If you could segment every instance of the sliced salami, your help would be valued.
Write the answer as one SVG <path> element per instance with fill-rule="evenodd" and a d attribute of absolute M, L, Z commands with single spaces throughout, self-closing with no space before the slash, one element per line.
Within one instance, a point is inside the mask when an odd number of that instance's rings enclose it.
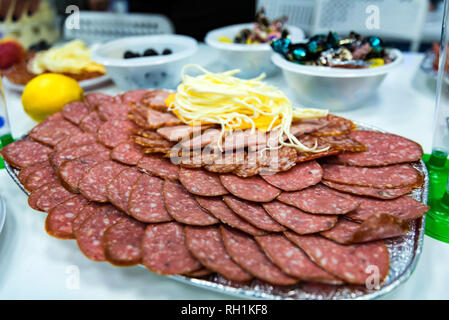
<path fill-rule="evenodd" d="M 72 231 L 76 238 L 76 234 L 81 226 L 89 217 L 100 209 L 106 205 L 98 203 L 93 202 L 89 202 L 76 216 L 72 222 Z"/>
<path fill-rule="evenodd" d="M 26 190 L 31 191 L 35 190 L 44 185 L 51 182 L 57 181 L 58 179 L 57 175 L 53 168 L 48 164 L 47 165 L 42 167 L 35 170 L 30 174 L 29 174 L 24 183 L 24 186 Z"/>
<path fill-rule="evenodd" d="M 323 179 L 342 184 L 364 186 L 378 188 L 393 188 L 406 186 L 419 187 L 422 183 L 422 178 L 419 172 L 410 165 L 408 164 L 400 164 L 383 167 L 368 168 L 366 167 L 358 167 L 330 164 L 324 164 L 323 167 L 324 172 Z"/>
<path fill-rule="evenodd" d="M 76 125 L 79 125 L 84 117 L 85 117 L 89 114 L 91 110 L 90 108 L 86 103 L 82 102 L 72 102 L 67 104 L 63 107 L 62 112 L 63 117 L 71 122 Z"/>
<path fill-rule="evenodd" d="M 128 118 L 128 114 L 131 110 L 131 108 L 128 104 L 124 103 L 101 103 L 98 107 L 97 111 L 101 119 L 105 121 L 117 119 L 120 120 L 127 120 Z"/>
<path fill-rule="evenodd" d="M 379 241 L 362 244 L 345 245 L 339 244 L 320 236 L 310 235 L 305 236 L 296 234 L 291 232 L 286 232 L 284 235 L 303 250 L 314 262 L 327 271 L 337 277 L 342 279 L 351 284 L 365 285 L 368 278 L 373 272 L 373 267 L 377 267 L 377 271 L 381 282 L 385 279 L 389 271 L 389 255 L 388 250 L 383 242 Z"/>
<path fill-rule="evenodd" d="M 24 185 L 26 180 L 28 176 L 34 172 L 36 170 L 41 168 L 46 167 L 50 165 L 48 161 L 42 161 L 26 167 L 22 168 L 19 173 L 18 176 L 19 181 Z"/>
<path fill-rule="evenodd" d="M 172 163 L 168 159 L 155 155 L 146 155 L 138 162 L 137 166 L 141 169 L 150 174 L 166 179 L 174 181 L 178 180 L 179 174 L 179 167 Z"/>
<path fill-rule="evenodd" d="M 242 231 L 255 236 L 258 235 L 263 235 L 267 233 L 265 231 L 257 228 L 243 219 L 228 207 L 221 198 L 213 198 L 195 197 L 196 201 L 200 204 L 201 207 L 209 212 L 219 220 L 223 223 Z"/>
<path fill-rule="evenodd" d="M 223 195 L 228 193 L 221 183 L 218 175 L 214 173 L 201 169 L 197 169 L 181 168 L 179 172 L 179 180 L 188 191 L 193 194 L 203 196 L 218 196 Z"/>
<path fill-rule="evenodd" d="M 85 100 L 86 102 L 92 110 L 96 108 L 100 103 L 107 102 L 113 102 L 114 100 L 115 99 L 111 96 L 103 93 L 96 92 L 92 92 L 85 95 Z"/>
<path fill-rule="evenodd" d="M 331 229 L 336 224 L 338 219 L 337 216 L 329 215 L 319 215 L 306 213 L 296 207 L 290 206 L 278 201 L 272 201 L 272 202 L 263 204 L 262 206 L 275 221 L 299 234 L 310 234 Z"/>
<path fill-rule="evenodd" d="M 21 169 L 32 165 L 38 163 L 48 160 L 48 155 L 52 150 L 51 148 L 37 142 L 29 140 L 20 140 L 11 143 L 7 145 L 0 150 L 0 154 L 4 159 L 7 162 L 12 166 Z"/>
<path fill-rule="evenodd" d="M 128 141 L 132 134 L 132 130 L 136 130 L 137 126 L 133 122 L 129 120 L 111 120 L 104 123 L 99 129 L 97 135 L 98 140 L 104 145 L 108 147 L 112 148 L 116 146 L 122 142 Z"/>
<path fill-rule="evenodd" d="M 52 208 L 68 199 L 76 195 L 66 190 L 60 183 L 59 181 L 55 181 L 43 186 L 49 186 L 49 188 L 43 193 L 41 195 L 36 201 L 36 205 L 38 209 L 45 212 L 49 212 Z M 41 189 L 41 188 L 37 189 L 36 191 Z"/>
<path fill-rule="evenodd" d="M 108 151 L 108 149 L 98 143 L 93 143 L 95 144 L 90 144 L 86 145 L 78 146 L 63 150 L 54 152 L 50 156 L 50 162 L 56 170 L 66 161 L 75 159 L 94 153 Z"/>
<path fill-rule="evenodd" d="M 151 91 L 146 93 L 146 94 L 142 101 L 144 104 L 148 105 L 152 108 L 157 109 L 163 111 L 167 110 L 167 106 L 165 102 L 165 101 L 171 93 L 167 91 L 163 90 L 153 90 Z"/>
<path fill-rule="evenodd" d="M 360 203 L 355 197 L 337 191 L 320 184 L 295 192 L 283 192 L 277 199 L 282 202 L 296 207 L 306 212 L 314 214 L 329 214 L 336 215 L 345 214 L 354 210 L 359 207 Z"/>
<path fill-rule="evenodd" d="M 288 276 L 269 260 L 269 259 L 257 244 L 254 239 L 246 234 L 236 230 L 221 226 L 221 230 L 224 243 L 226 250 L 233 260 L 245 270 L 253 276 L 266 281 L 272 284 L 281 285 L 291 285 L 297 283 L 298 279 Z"/>
<path fill-rule="evenodd" d="M 128 213 L 128 203 L 131 191 L 138 178 L 143 174 L 133 167 L 122 170 L 116 177 L 114 177 L 108 186 L 106 192 L 108 200 L 114 205 L 123 211 Z"/>
<path fill-rule="evenodd" d="M 186 273 L 183 275 L 190 277 L 198 278 L 205 277 L 212 274 L 214 272 L 205 268 L 202 268 L 196 271 Z"/>
<path fill-rule="evenodd" d="M 151 91 L 144 89 L 134 89 L 136 90 L 131 90 L 126 92 L 121 95 L 122 101 L 124 103 L 129 104 L 133 103 L 134 104 L 141 102 L 145 96 L 145 95 L 149 93 Z"/>
<path fill-rule="evenodd" d="M 256 237 L 255 239 L 262 249 L 274 264 L 278 266 L 283 272 L 295 278 L 306 281 L 320 282 L 334 284 L 342 284 L 343 282 L 314 263 L 309 258 L 305 253 L 291 242 L 284 236 L 280 234 L 272 234 Z"/>
<path fill-rule="evenodd" d="M 102 240 L 105 257 L 107 261 L 114 265 L 125 266 L 135 265 L 141 262 L 142 258 L 141 244 L 145 230 L 146 225 L 131 218 L 127 218 L 109 227 L 105 232 Z"/>
<path fill-rule="evenodd" d="M 83 118 L 79 126 L 84 132 L 86 132 L 96 134 L 103 123 L 104 123 L 102 119 L 100 118 L 98 113 L 94 111 L 93 111 Z"/>
<path fill-rule="evenodd" d="M 193 256 L 186 247 L 184 237 L 184 228 L 180 223 L 173 222 L 158 224 L 152 224 L 148 225 L 145 231 L 142 243 L 143 264 L 150 270 L 157 273 L 170 275 L 179 274 L 184 274 L 198 270 L 203 267 Z"/>
<path fill-rule="evenodd" d="M 54 149 L 55 151 L 59 151 L 70 148 L 83 145 L 92 144 L 96 142 L 96 136 L 92 134 L 88 133 L 82 133 L 77 135 L 71 136 L 61 141 L 56 145 Z"/>
<path fill-rule="evenodd" d="M 49 192 L 50 189 L 56 185 L 58 185 L 57 182 L 53 182 L 42 186 L 39 188 L 35 190 L 30 193 L 28 199 L 28 203 L 31 208 L 35 210 L 42 211 L 37 205 L 37 202 L 40 197 L 46 193 Z"/>
<path fill-rule="evenodd" d="M 337 183 L 329 181 L 323 180 L 322 183 L 331 188 L 340 191 L 348 193 L 355 195 L 367 196 L 380 199 L 394 199 L 406 194 L 410 192 L 413 188 L 409 186 L 394 188 L 378 188 L 359 186 L 350 185 Z"/>
<path fill-rule="evenodd" d="M 166 180 L 165 179 L 163 187 L 163 196 L 165 205 L 170 215 L 177 221 L 185 224 L 192 225 L 203 226 L 215 224 L 219 221 L 207 212 L 197 203 L 192 195 L 188 192 L 185 189 L 182 185 Z"/>
<path fill-rule="evenodd" d="M 111 159 L 115 160 L 124 164 L 131 165 L 136 165 L 139 161 L 144 155 L 140 146 L 131 141 L 127 141 L 121 143 L 114 147 L 111 153 Z"/>
<path fill-rule="evenodd" d="M 64 120 L 46 120 L 41 123 L 33 128 L 29 133 L 29 137 L 37 141 L 47 145 L 54 146 L 59 142 L 71 136 L 76 135 L 83 132 L 77 126 L 68 121 Z"/>
<path fill-rule="evenodd" d="M 280 194 L 280 190 L 274 187 L 258 176 L 255 176 L 247 178 L 243 178 L 230 174 L 220 175 L 220 180 L 224 187 L 231 193 L 237 197 L 243 199 L 251 201 L 260 202 L 268 202 L 273 200 Z"/>
<path fill-rule="evenodd" d="M 263 179 L 272 185 L 284 191 L 296 191 L 301 190 L 309 186 L 315 185 L 321 181 L 323 173 L 321 166 L 315 161 L 310 161 L 298 164 L 297 164 L 291 169 L 287 171 L 283 172 L 279 172 L 275 174 L 269 175 L 260 175 Z"/>
<path fill-rule="evenodd" d="M 131 190 L 128 203 L 128 208 L 127 212 L 139 221 L 155 223 L 171 221 L 172 219 L 165 206 L 162 193 L 163 187 L 163 180 L 156 177 L 153 177 L 146 174 L 141 174 L 136 181 Z"/>
<path fill-rule="evenodd" d="M 278 223 L 273 219 L 269 215 L 260 204 L 250 202 L 236 198 L 232 196 L 223 196 L 224 202 L 238 215 L 243 219 L 250 223 L 254 226 L 258 228 L 266 231 L 277 232 L 286 230 L 286 228 Z"/>

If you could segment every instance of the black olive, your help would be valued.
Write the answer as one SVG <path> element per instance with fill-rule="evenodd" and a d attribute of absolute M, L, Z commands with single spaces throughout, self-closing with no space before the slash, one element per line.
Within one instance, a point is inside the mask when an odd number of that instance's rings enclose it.
<path fill-rule="evenodd" d="M 141 56 L 137 53 L 135 53 L 131 51 L 125 51 L 124 56 L 123 54 L 124 59 L 127 59 L 139 57 Z"/>
<path fill-rule="evenodd" d="M 151 48 L 149 48 L 145 50 L 143 54 L 143 56 L 147 57 L 148 56 L 155 56 L 159 55 L 158 52 Z"/>
<path fill-rule="evenodd" d="M 172 50 L 168 48 L 167 48 L 163 50 L 162 55 L 167 55 L 172 54 Z"/>

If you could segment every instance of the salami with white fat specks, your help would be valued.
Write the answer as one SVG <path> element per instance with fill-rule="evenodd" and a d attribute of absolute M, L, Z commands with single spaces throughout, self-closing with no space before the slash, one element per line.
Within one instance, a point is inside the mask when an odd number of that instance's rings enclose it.
<path fill-rule="evenodd" d="M 413 188 L 410 186 L 401 187 L 393 188 L 378 188 L 359 186 L 350 185 L 337 183 L 329 181 L 324 180 L 320 181 L 325 185 L 333 189 L 354 195 L 367 196 L 380 199 L 394 199 L 406 194 L 410 192 Z"/>
<path fill-rule="evenodd" d="M 38 142 L 33 141 L 29 140 L 20 140 L 11 143 L 7 145 L 0 150 L 0 155 L 12 166 L 21 169 L 47 160 L 50 152 L 52 152 L 52 148 L 46 146 Z"/>
<path fill-rule="evenodd" d="M 291 285 L 297 283 L 298 279 L 289 276 L 279 269 L 276 265 L 271 262 L 252 237 L 246 234 L 236 230 L 221 226 L 220 228 L 226 250 L 233 260 L 245 270 L 253 276 L 266 281 L 272 284 L 281 285 Z"/>
<path fill-rule="evenodd" d="M 116 146 L 122 142 L 128 141 L 132 135 L 132 131 L 138 129 L 135 123 L 129 120 L 111 120 L 104 122 L 98 130 L 97 136 L 98 140 L 104 145 L 108 147 L 112 148 Z"/>
<path fill-rule="evenodd" d="M 277 232 L 286 230 L 286 228 L 278 223 L 272 218 L 270 216 L 261 205 L 256 203 L 252 203 L 248 201 L 242 200 L 232 196 L 223 196 L 224 201 L 235 213 L 248 222 L 254 226 L 260 229 L 267 231 L 273 232 Z"/>
<path fill-rule="evenodd" d="M 142 243 L 142 253 L 143 257 L 142 262 L 148 269 L 156 273 L 161 274 L 173 275 L 178 274 L 184 274 L 198 270 L 203 267 L 196 258 L 190 253 L 185 244 L 184 233 L 184 227 L 180 224 L 176 222 L 169 222 L 160 224 L 151 224 L 146 227 Z"/>
<path fill-rule="evenodd" d="M 142 173 L 135 182 L 130 193 L 127 212 L 133 216 L 136 219 L 140 221 L 154 223 L 161 222 L 165 222 L 173 220 L 169 214 L 164 203 L 163 193 L 163 180 L 156 177 L 151 176 Z"/>
<path fill-rule="evenodd" d="M 135 143 L 131 141 L 127 141 L 121 143 L 114 147 L 111 153 L 111 159 L 115 160 L 124 164 L 131 165 L 136 165 L 139 161 L 144 155 L 140 146 Z"/>
<path fill-rule="evenodd" d="M 92 144 L 96 142 L 96 136 L 90 133 L 82 133 L 80 134 L 68 137 L 65 139 L 59 142 L 54 148 L 55 151 L 59 151 L 70 148 L 83 145 Z"/>
<path fill-rule="evenodd" d="M 134 167 L 130 167 L 123 170 L 116 176 L 112 179 L 106 190 L 106 194 L 109 201 L 114 205 L 123 211 L 128 213 L 128 203 L 131 191 L 140 176 L 143 174 Z"/>
<path fill-rule="evenodd" d="M 63 117 L 71 122 L 76 125 L 79 125 L 84 117 L 85 117 L 89 114 L 91 110 L 90 108 L 86 103 L 77 101 L 78 102 L 72 102 L 67 104 L 63 107 L 62 112 Z"/>
<path fill-rule="evenodd" d="M 315 161 L 310 161 L 302 163 L 296 164 L 293 168 L 287 171 L 283 172 L 279 172 L 275 174 L 269 175 L 260 175 L 263 179 L 272 185 L 284 191 L 296 191 L 301 190 L 309 186 L 315 185 L 321 181 L 323 173 L 321 166 Z"/>
<path fill-rule="evenodd" d="M 230 174 L 224 174 L 220 176 L 220 180 L 224 187 L 231 193 L 237 197 L 243 199 L 256 202 L 267 202 L 271 201 L 277 197 L 281 192 L 278 188 L 274 187 L 258 176 L 255 176 L 247 178 L 243 178 Z"/>
<path fill-rule="evenodd" d="M 100 103 L 107 102 L 114 102 L 114 97 L 111 96 L 103 93 L 96 92 L 92 92 L 85 95 L 85 101 L 93 111 Z"/>
<path fill-rule="evenodd" d="M 165 180 L 163 186 L 163 195 L 165 206 L 170 215 L 178 222 L 190 225 L 204 226 L 218 223 L 217 219 L 206 211 L 199 205 L 191 194 L 180 184 Z"/>
<path fill-rule="evenodd" d="M 108 200 L 106 193 L 106 189 L 112 179 L 116 176 L 123 170 L 127 167 L 111 160 L 106 160 L 95 165 L 88 170 L 82 177 L 79 183 L 79 189 L 81 193 L 88 199 L 92 201 L 103 202 L 107 202 Z"/>
<path fill-rule="evenodd" d="M 290 229 L 299 234 L 309 234 L 331 229 L 337 223 L 338 217 L 331 215 L 324 215 L 308 214 L 297 208 L 275 200 L 269 203 L 262 204 L 263 207 L 270 216 L 280 224 Z"/>
<path fill-rule="evenodd" d="M 123 103 L 130 104 L 135 104 L 141 102 L 145 95 L 151 91 L 144 89 L 134 89 L 136 90 L 131 90 L 126 92 L 121 95 L 122 101 Z"/>
<path fill-rule="evenodd" d="M 105 205 L 95 212 L 95 214 L 91 214 L 80 227 L 75 234 L 78 245 L 81 251 L 90 259 L 96 261 L 106 261 L 106 260 L 102 243 L 102 239 L 105 231 L 111 226 L 121 221 L 126 218 L 126 215 L 121 211 L 111 205 Z"/>
<path fill-rule="evenodd" d="M 54 181 L 56 182 L 51 182 L 34 191 L 34 193 L 46 186 L 49 186 L 39 197 L 36 202 L 36 206 L 40 211 L 49 212 L 52 208 L 70 198 L 76 195 L 68 191 L 61 185 L 59 181 Z"/>
<path fill-rule="evenodd" d="M 99 116 L 99 114 L 95 111 L 91 111 L 88 115 L 84 117 L 79 125 L 80 128 L 85 132 L 96 134 L 101 126 L 104 122 Z"/>
<path fill-rule="evenodd" d="M 125 266 L 135 265 L 141 262 L 142 256 L 141 244 L 146 226 L 145 224 L 130 218 L 124 219 L 108 228 L 104 233 L 102 241 L 105 257 L 107 261 L 114 265 Z"/>
<path fill-rule="evenodd" d="M 58 180 L 58 177 L 54 169 L 48 164 L 48 165 L 42 167 L 35 170 L 31 173 L 28 176 L 24 182 L 24 186 L 26 190 L 31 191 L 35 190 L 44 185 L 48 183 L 53 182 Z"/>
<path fill-rule="evenodd" d="M 120 120 L 127 120 L 128 118 L 128 114 L 131 110 L 131 108 L 128 104 L 122 103 L 102 103 L 97 107 L 97 111 L 101 119 L 105 121 L 117 119 Z"/>
<path fill-rule="evenodd" d="M 19 181 L 24 185 L 26 180 L 30 174 L 31 174 L 35 171 L 44 167 L 46 167 L 50 165 L 48 160 L 44 160 L 46 161 L 39 162 L 29 166 L 22 168 L 19 173 L 18 176 Z"/>
<path fill-rule="evenodd" d="M 32 129 L 29 134 L 29 137 L 37 141 L 50 146 L 55 146 L 59 142 L 67 138 L 68 137 L 82 133 L 81 129 L 80 129 L 75 125 L 68 121 L 64 120 L 49 120 L 47 119 Z"/>
<path fill-rule="evenodd" d="M 323 168 L 324 172 L 323 179 L 342 184 L 362 186 L 378 188 L 394 188 L 406 186 L 419 187 L 423 181 L 421 174 L 409 164 L 399 164 L 382 167 L 375 167 L 371 168 L 367 167 L 357 167 L 332 164 L 323 164 Z"/>
<path fill-rule="evenodd" d="M 422 147 L 417 143 L 403 137 L 388 133 L 384 133 L 372 131 L 355 131 L 350 134 L 350 137 L 360 142 L 366 146 L 367 151 L 358 153 L 347 153 L 336 156 L 335 161 L 339 163 L 355 166 L 361 166 L 365 167 L 372 166 L 383 166 L 393 164 L 419 161 L 423 155 Z"/>
<path fill-rule="evenodd" d="M 249 281 L 252 277 L 252 276 L 235 263 L 226 251 L 220 230 L 218 226 L 199 227 L 187 226 L 184 228 L 185 234 L 185 241 L 188 248 L 193 255 L 208 269 L 219 273 L 227 279 L 237 281 Z"/>
<path fill-rule="evenodd" d="M 146 172 L 159 177 L 170 180 L 174 181 L 178 180 L 179 176 L 179 167 L 174 164 L 169 160 L 160 156 L 156 155 L 145 155 L 137 164 L 138 167 Z"/>
<path fill-rule="evenodd" d="M 276 265 L 285 273 L 295 278 L 305 281 L 319 282 L 333 284 L 342 284 L 343 282 L 314 263 L 310 259 L 301 249 L 296 246 L 283 235 L 279 234 L 272 234 L 268 235 L 260 236 L 254 238 L 272 262 Z"/>
<path fill-rule="evenodd" d="M 328 272 L 341 279 L 352 284 L 365 285 L 367 280 L 373 273 L 373 267 L 377 267 L 378 274 L 381 282 L 385 279 L 389 271 L 389 255 L 388 250 L 383 242 L 379 241 L 362 244 L 343 245 L 327 239 L 323 237 L 314 235 L 298 235 L 292 232 L 285 232 L 286 237 L 302 249 L 315 263 Z"/>
<path fill-rule="evenodd" d="M 181 168 L 179 172 L 179 180 L 188 191 L 193 194 L 203 196 L 218 196 L 223 195 L 228 193 L 221 183 L 219 177 L 216 173 L 210 172 L 203 169 L 199 169 Z"/>
<path fill-rule="evenodd" d="M 50 162 L 57 171 L 61 165 L 66 161 L 71 160 L 94 153 L 109 151 L 106 147 L 98 143 L 93 143 L 95 144 L 90 144 L 78 146 L 54 152 L 49 155 Z"/>
<path fill-rule="evenodd" d="M 327 214 L 336 215 L 345 214 L 354 210 L 359 207 L 360 204 L 357 198 L 352 196 L 329 188 L 321 184 L 320 184 L 295 192 L 283 192 L 277 199 L 282 202 L 296 207 L 306 212 L 314 214 Z"/>
<path fill-rule="evenodd" d="M 72 222 L 72 231 L 76 238 L 76 234 L 83 223 L 93 214 L 105 206 L 104 204 L 93 202 L 89 202 L 76 216 Z"/>

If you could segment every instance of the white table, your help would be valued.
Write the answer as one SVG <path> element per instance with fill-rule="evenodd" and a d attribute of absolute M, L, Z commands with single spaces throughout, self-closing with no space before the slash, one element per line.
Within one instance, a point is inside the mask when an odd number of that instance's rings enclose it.
<path fill-rule="evenodd" d="M 47 235 L 44 230 L 45 214 L 33 210 L 27 206 L 27 198 L 8 176 L 5 170 L 0 170 L 0 193 L 7 201 L 7 215 L 5 227 L 0 235 L 0 298 L 5 299 L 210 299 L 230 298 L 229 296 L 189 286 L 150 272 L 140 267 L 118 268 L 106 263 L 95 263 L 84 257 L 74 241 L 57 240 Z M 432 126 L 434 104 L 435 84 L 419 71 L 419 64 L 423 56 L 416 54 L 406 54 L 403 64 L 388 76 L 373 99 L 361 108 L 340 114 L 351 119 L 361 121 L 410 138 L 422 144 L 427 153 L 431 148 Z M 449 245 L 425 236 L 423 252 L 415 272 L 407 282 L 385 297 L 391 299 L 449 299 L 449 274 L 446 269 L 449 264 Z M 7 91 L 7 97 L 14 137 L 18 137 L 29 130 L 35 124 L 22 112 L 19 94 Z M 216 66 L 214 62 L 216 58 L 215 52 L 202 45 L 193 62 L 201 62 L 213 70 Z M 285 90 L 288 95 L 293 99 L 280 74 L 266 80 Z M 111 84 L 106 87 L 97 89 L 109 93 L 116 93 L 120 90 Z"/>

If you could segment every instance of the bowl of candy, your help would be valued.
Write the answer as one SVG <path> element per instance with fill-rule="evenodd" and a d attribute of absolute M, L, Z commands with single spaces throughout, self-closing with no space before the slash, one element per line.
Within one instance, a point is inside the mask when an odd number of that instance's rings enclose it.
<path fill-rule="evenodd" d="M 271 42 L 271 46 L 275 52 L 272 56 L 273 63 L 282 69 L 284 77 L 290 88 L 301 102 L 308 107 L 325 108 L 334 111 L 343 111 L 361 107 L 368 99 L 372 97 L 388 73 L 398 66 L 404 60 L 400 50 L 384 47 L 383 42 L 379 37 L 371 36 L 364 38 L 352 31 L 347 37 L 341 37 L 332 31 L 327 35 L 321 34 L 311 37 L 308 42 L 295 43 L 288 37 L 282 37 Z"/>
<path fill-rule="evenodd" d="M 256 14 L 256 22 L 251 23 L 239 24 L 216 29 L 208 32 L 205 38 L 205 43 L 219 51 L 220 60 L 226 69 L 241 69 L 239 76 L 245 78 L 255 77 L 263 73 L 270 75 L 274 73 L 277 69 L 271 62 L 271 52 L 270 43 L 273 39 L 277 39 L 288 35 L 294 41 L 299 41 L 304 40 L 304 32 L 299 28 L 290 25 L 286 25 L 287 17 L 282 17 L 272 21 L 265 16 L 263 9 Z"/>
<path fill-rule="evenodd" d="M 107 72 L 117 86 L 124 90 L 128 90 L 142 88 L 175 88 L 178 84 L 180 80 L 181 69 L 185 64 L 189 63 L 190 59 L 197 49 L 197 41 L 191 37 L 180 35 L 150 35 L 146 36 L 139 36 L 127 37 L 114 40 L 96 46 L 92 54 L 92 59 L 106 67 Z"/>

